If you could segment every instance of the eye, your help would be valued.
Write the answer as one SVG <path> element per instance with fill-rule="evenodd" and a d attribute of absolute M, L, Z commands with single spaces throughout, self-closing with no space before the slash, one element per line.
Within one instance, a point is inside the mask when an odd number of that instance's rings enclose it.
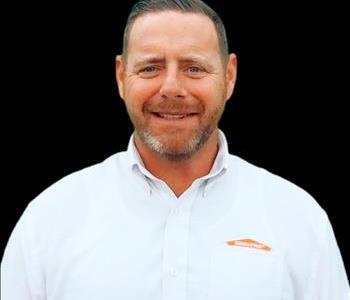
<path fill-rule="evenodd" d="M 198 67 L 196 66 L 192 66 L 188 68 L 189 72 L 193 73 L 197 73 L 201 71 L 202 70 Z"/>
<path fill-rule="evenodd" d="M 148 66 L 142 69 L 138 72 L 141 77 L 146 78 L 150 78 L 156 76 L 160 70 L 160 68 L 156 66 Z"/>
<path fill-rule="evenodd" d="M 205 76 L 206 70 L 204 68 L 197 66 L 191 66 L 187 67 L 186 71 L 189 76 L 195 78 L 200 78 Z"/>
<path fill-rule="evenodd" d="M 140 71 L 146 73 L 151 73 L 157 71 L 157 68 L 154 66 L 149 66 Z"/>

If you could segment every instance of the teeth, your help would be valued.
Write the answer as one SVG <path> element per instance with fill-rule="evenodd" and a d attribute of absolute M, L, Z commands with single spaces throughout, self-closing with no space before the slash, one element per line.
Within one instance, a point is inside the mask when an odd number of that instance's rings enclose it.
<path fill-rule="evenodd" d="M 158 116 L 162 117 L 160 118 L 169 119 L 182 119 L 187 116 L 186 114 L 182 115 L 166 114 L 158 114 Z"/>

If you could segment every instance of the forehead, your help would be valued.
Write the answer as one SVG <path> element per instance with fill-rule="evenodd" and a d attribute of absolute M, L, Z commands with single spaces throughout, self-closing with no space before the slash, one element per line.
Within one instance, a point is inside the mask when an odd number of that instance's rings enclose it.
<path fill-rule="evenodd" d="M 172 11 L 164 11 L 166 12 L 149 13 L 137 18 L 132 26 L 129 34 L 128 53 L 137 53 L 167 51 L 185 51 L 208 54 L 214 53 L 219 54 L 219 49 L 217 33 L 214 24 L 209 17 L 201 14 L 176 12 Z"/>

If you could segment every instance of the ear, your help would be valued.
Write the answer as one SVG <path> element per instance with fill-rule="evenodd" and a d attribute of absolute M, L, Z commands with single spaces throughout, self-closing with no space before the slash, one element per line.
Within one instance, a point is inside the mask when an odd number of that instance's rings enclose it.
<path fill-rule="evenodd" d="M 226 101 L 232 96 L 234 89 L 236 81 L 237 75 L 237 58 L 235 54 L 231 53 L 229 56 L 229 59 L 226 68 Z"/>
<path fill-rule="evenodd" d="M 125 64 L 123 60 L 122 55 L 117 55 L 116 57 L 115 64 L 116 74 L 116 78 L 118 86 L 118 89 L 120 97 L 124 100 L 124 95 L 123 90 L 124 92 L 123 86 L 124 88 L 125 69 Z"/>

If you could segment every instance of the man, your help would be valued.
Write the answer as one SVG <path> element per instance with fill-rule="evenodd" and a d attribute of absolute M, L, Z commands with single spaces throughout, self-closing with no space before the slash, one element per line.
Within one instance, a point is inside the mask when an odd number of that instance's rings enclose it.
<path fill-rule="evenodd" d="M 135 129 L 126 152 L 117 153 L 101 163 L 71 174 L 51 186 L 30 203 L 17 225 L 9 241 L 2 263 L 2 300 L 93 300 L 136 300 L 270 299 L 289 299 L 346 300 L 348 296 L 349 288 L 341 256 L 327 215 L 306 192 L 287 181 L 228 153 L 225 136 L 218 128 L 218 122 L 233 91 L 236 77 L 236 56 L 228 53 L 224 27 L 218 15 L 199 0 L 145 0 L 135 5 L 129 17 L 125 32 L 123 54 L 116 59 L 116 71 L 119 90 Z"/>

